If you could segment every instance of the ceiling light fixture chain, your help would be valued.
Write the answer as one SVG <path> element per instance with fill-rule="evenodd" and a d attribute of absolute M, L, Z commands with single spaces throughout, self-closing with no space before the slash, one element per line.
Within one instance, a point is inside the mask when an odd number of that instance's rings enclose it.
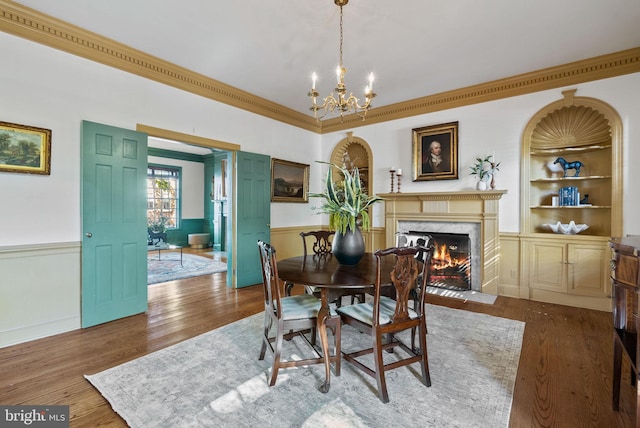
<path fill-rule="evenodd" d="M 325 117 L 327 113 L 332 113 L 337 110 L 343 123 L 344 114 L 354 113 L 364 121 L 367 112 L 371 105 L 371 101 L 376 95 L 373 91 L 373 72 L 369 76 L 369 84 L 365 89 L 365 103 L 361 106 L 358 99 L 351 93 L 346 97 L 347 90 L 344 81 L 344 77 L 347 71 L 343 64 L 343 6 L 347 4 L 349 0 L 334 0 L 334 2 L 340 9 L 340 19 L 339 23 L 340 33 L 339 58 L 339 64 L 336 69 L 337 85 L 334 91 L 338 94 L 336 99 L 333 92 L 328 96 L 324 98 L 322 104 L 317 104 L 317 98 L 319 94 L 316 89 L 317 76 L 315 72 L 312 75 L 312 87 L 308 95 L 311 99 L 312 105 L 310 108 L 314 113 L 316 120 L 320 120 Z"/>

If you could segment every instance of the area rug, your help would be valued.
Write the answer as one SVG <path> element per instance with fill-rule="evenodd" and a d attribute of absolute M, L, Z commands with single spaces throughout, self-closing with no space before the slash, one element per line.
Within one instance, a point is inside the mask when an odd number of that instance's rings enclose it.
<path fill-rule="evenodd" d="M 343 361 L 341 377 L 332 376 L 330 392 L 323 394 L 316 389 L 324 378 L 324 366 L 316 365 L 281 370 L 275 386 L 269 387 L 267 381 L 270 370 L 271 354 L 262 361 L 258 360 L 263 313 L 252 316 L 100 373 L 85 376 L 110 403 L 112 407 L 132 427 L 370 427 L 393 426 L 418 427 L 507 427 L 525 323 L 428 304 L 428 348 L 432 386 L 426 388 L 419 380 L 420 367 L 416 364 L 387 372 L 387 380 L 390 403 L 384 404 L 378 399 L 375 380 Z M 343 330 L 343 349 L 348 350 L 369 339 L 347 326 Z M 289 358 L 305 358 L 309 352 L 302 342 L 295 339 L 285 343 L 284 351 Z"/>
<path fill-rule="evenodd" d="M 226 272 L 227 268 L 226 263 L 195 255 L 187 254 L 182 254 L 182 265 L 180 262 L 180 252 L 179 251 L 162 251 L 158 260 L 158 251 L 150 251 L 148 254 L 148 284 L 152 284 L 198 276 L 222 272 Z"/>

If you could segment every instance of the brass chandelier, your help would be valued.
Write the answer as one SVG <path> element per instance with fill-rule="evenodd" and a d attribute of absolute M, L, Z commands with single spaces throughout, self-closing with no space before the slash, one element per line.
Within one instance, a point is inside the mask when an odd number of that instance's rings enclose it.
<path fill-rule="evenodd" d="M 364 120 L 367 112 L 371 105 L 371 101 L 376 95 L 373 91 L 373 72 L 369 76 L 369 84 L 365 89 L 365 101 L 363 105 L 359 105 L 359 100 L 351 93 L 346 97 L 347 90 L 344 81 L 344 77 L 347 71 L 343 64 L 343 6 L 347 4 L 349 0 L 334 0 L 334 2 L 340 9 L 340 41 L 339 64 L 336 69 L 337 85 L 334 90 L 337 94 L 337 99 L 333 92 L 328 96 L 324 98 L 322 104 L 317 104 L 317 98 L 319 94 L 316 89 L 317 76 L 315 72 L 312 75 L 312 87 L 308 95 L 311 99 L 312 105 L 310 108 L 314 113 L 316 120 L 321 120 L 328 113 L 332 113 L 337 110 L 339 112 L 342 123 L 345 114 L 355 113 Z"/>

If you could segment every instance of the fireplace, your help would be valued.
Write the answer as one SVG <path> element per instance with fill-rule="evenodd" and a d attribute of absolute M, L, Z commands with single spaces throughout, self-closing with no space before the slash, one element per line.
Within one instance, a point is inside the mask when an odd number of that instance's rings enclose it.
<path fill-rule="evenodd" d="M 385 225 L 387 246 L 397 245 L 400 234 L 430 235 L 435 237 L 439 234 L 458 235 L 468 236 L 468 248 L 469 254 L 467 263 L 469 283 L 462 286 L 475 291 L 498 295 L 499 256 L 498 203 L 505 191 L 491 190 L 493 191 L 465 191 L 414 193 L 390 193 L 381 195 L 385 200 Z M 452 244 L 460 249 L 461 244 Z"/>
<path fill-rule="evenodd" d="M 422 221 L 398 221 L 398 245 L 422 245 L 431 237 L 434 248 L 432 259 L 432 267 L 429 285 L 442 288 L 448 288 L 458 290 L 472 290 L 481 291 L 481 266 L 480 223 L 467 222 Z"/>
<path fill-rule="evenodd" d="M 434 249 L 431 262 L 431 273 L 429 285 L 442 288 L 449 288 L 459 290 L 471 290 L 471 248 L 469 235 L 465 234 L 431 233 L 433 247 Z"/>

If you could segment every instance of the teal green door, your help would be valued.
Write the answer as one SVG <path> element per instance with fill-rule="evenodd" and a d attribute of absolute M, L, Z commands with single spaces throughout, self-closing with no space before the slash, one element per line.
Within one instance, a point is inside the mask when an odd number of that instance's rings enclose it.
<path fill-rule="evenodd" d="M 270 220 L 271 176 L 270 157 L 262 155 L 244 152 L 237 152 L 236 161 L 237 186 L 236 199 L 236 234 L 237 238 L 234 250 L 236 257 L 236 287 L 243 287 L 263 282 L 257 244 L 258 239 L 270 243 Z"/>
<path fill-rule="evenodd" d="M 83 121 L 82 126 L 82 293 L 81 302 L 82 328 L 147 311 L 147 257 L 146 210 L 147 134 L 90 122 Z"/>

